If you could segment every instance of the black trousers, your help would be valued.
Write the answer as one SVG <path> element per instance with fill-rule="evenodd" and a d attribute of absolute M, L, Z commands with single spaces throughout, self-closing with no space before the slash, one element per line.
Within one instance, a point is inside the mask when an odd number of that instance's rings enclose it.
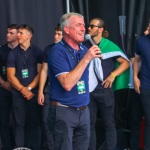
<path fill-rule="evenodd" d="M 141 89 L 141 94 L 139 95 L 135 94 L 137 93 L 132 93 L 134 94 L 131 103 L 131 107 L 132 113 L 131 111 L 132 116 L 131 133 L 131 150 L 135 150 L 139 149 L 140 130 L 140 125 L 142 117 L 144 116 L 145 125 L 144 130 L 144 150 L 150 150 L 150 90 L 148 89 Z"/>
<path fill-rule="evenodd" d="M 100 90 L 96 90 L 92 92 L 91 92 L 90 96 L 91 100 L 89 106 L 90 113 L 91 125 L 91 134 L 90 139 L 89 150 L 96 150 L 96 135 L 95 126 L 97 115 L 97 109 L 99 113 L 100 111 L 100 115 L 104 125 L 105 131 L 105 132 L 106 150 L 115 150 L 116 148 L 117 139 L 116 135 L 116 131 L 114 115 L 114 94 L 112 89 L 102 89 Z"/>
<path fill-rule="evenodd" d="M 90 136 L 90 120 L 89 111 L 88 107 L 81 111 L 70 107 L 54 106 L 50 106 L 49 110 L 48 121 L 51 132 L 52 131 L 54 139 L 54 149 L 57 150 L 87 150 L 88 148 Z"/>
<path fill-rule="evenodd" d="M 44 138 L 42 140 L 46 147 L 46 150 L 54 150 L 54 146 L 52 133 L 51 132 L 48 126 L 48 121 L 47 121 L 49 110 L 50 105 L 49 96 L 49 85 L 47 85 L 44 90 L 44 105 L 42 107 L 42 129 Z"/>
<path fill-rule="evenodd" d="M 10 125 L 10 119 L 12 104 L 12 96 L 10 91 L 7 91 L 1 87 L 0 88 L 0 131 L 2 143 L 4 150 L 10 150 L 14 149 L 12 147 L 12 137 Z"/>
<path fill-rule="evenodd" d="M 33 150 L 40 150 L 41 143 L 40 128 L 41 112 L 41 108 L 38 104 L 37 99 L 37 90 L 39 89 L 34 89 L 32 92 L 35 94 L 33 98 L 30 100 L 26 100 L 19 91 L 18 91 L 14 89 L 12 92 L 13 96 L 13 109 L 15 125 L 15 146 L 16 148 L 21 147 L 25 147 L 29 148 Z"/>

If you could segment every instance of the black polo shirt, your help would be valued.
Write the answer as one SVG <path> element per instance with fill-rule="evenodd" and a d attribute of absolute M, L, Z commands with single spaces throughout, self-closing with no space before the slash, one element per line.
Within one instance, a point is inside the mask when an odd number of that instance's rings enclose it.
<path fill-rule="evenodd" d="M 2 79 L 6 81 L 7 79 L 6 71 L 6 67 L 7 57 L 9 53 L 12 49 L 7 46 L 9 45 L 6 44 L 0 47 L 0 75 L 2 78 Z"/>
<path fill-rule="evenodd" d="M 55 44 L 56 43 L 53 43 L 49 45 L 44 49 L 44 61 L 43 59 L 44 63 L 48 63 L 48 54 L 50 50 Z"/>
<path fill-rule="evenodd" d="M 43 51 L 41 49 L 34 45 L 32 45 L 25 51 L 18 46 L 9 53 L 7 61 L 7 67 L 15 68 L 16 70 L 16 75 L 15 75 L 21 83 L 22 84 L 25 86 L 29 85 L 33 80 L 37 74 L 37 64 L 42 64 L 43 60 Z M 28 77 L 24 78 L 22 76 L 22 70 L 25 70 L 23 69 L 28 69 Z"/>

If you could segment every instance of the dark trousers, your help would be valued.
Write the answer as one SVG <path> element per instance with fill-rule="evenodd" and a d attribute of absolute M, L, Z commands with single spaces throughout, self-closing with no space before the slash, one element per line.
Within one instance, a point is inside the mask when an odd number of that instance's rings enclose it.
<path fill-rule="evenodd" d="M 12 97 L 11 92 L 7 91 L 4 89 L 0 87 L 0 131 L 2 143 L 4 150 L 12 150 L 12 136 L 10 126 L 10 119 L 12 104 Z"/>
<path fill-rule="evenodd" d="M 69 107 L 55 106 L 50 106 L 49 111 L 48 121 L 51 132 L 52 131 L 54 139 L 54 149 L 57 150 L 87 150 L 88 148 L 89 141 L 90 135 L 90 121 L 89 110 L 87 106 L 83 111 L 73 108 Z"/>
<path fill-rule="evenodd" d="M 50 105 L 49 96 L 49 85 L 47 85 L 44 90 L 44 105 L 42 107 L 42 125 L 43 133 L 44 139 L 43 137 L 43 142 L 46 146 L 46 150 L 54 150 L 53 136 L 52 135 L 51 131 L 49 130 L 47 118 L 48 118 L 48 114 Z"/>
<path fill-rule="evenodd" d="M 140 99 L 139 99 L 138 95 L 135 95 L 134 99 L 132 99 L 132 116 L 131 133 L 131 150 L 135 150 L 139 149 L 139 145 L 140 131 L 140 125 L 142 116 L 144 116 L 145 123 L 144 134 L 144 150 L 150 150 L 150 90 L 144 89 L 141 90 Z"/>
<path fill-rule="evenodd" d="M 96 150 L 96 135 L 95 126 L 97 115 L 97 109 L 99 113 L 100 111 L 100 115 L 104 125 L 105 131 L 105 132 L 106 150 L 115 150 L 116 148 L 117 139 L 116 135 L 116 131 L 114 115 L 114 94 L 112 90 L 112 89 L 104 89 L 99 90 L 96 90 L 92 92 L 91 92 L 90 96 L 91 100 L 89 106 L 90 111 L 91 127 L 91 134 L 90 139 L 89 150 Z"/>
<path fill-rule="evenodd" d="M 37 89 L 34 89 L 33 93 L 35 94 L 33 98 L 30 100 L 26 100 L 19 91 L 17 91 L 14 89 L 12 93 L 13 93 L 13 109 L 15 124 L 15 147 L 25 147 L 29 148 L 33 150 L 40 150 L 41 143 L 40 134 L 40 125 L 41 113 L 41 109 L 37 102 Z"/>
<path fill-rule="evenodd" d="M 136 93 L 134 89 L 132 89 L 131 92 L 131 132 L 130 145 L 130 149 L 133 150 L 138 150 L 140 149 L 139 144 L 140 146 L 139 142 L 140 144 L 140 125 L 143 114 L 142 109 L 140 98 L 140 95 Z"/>

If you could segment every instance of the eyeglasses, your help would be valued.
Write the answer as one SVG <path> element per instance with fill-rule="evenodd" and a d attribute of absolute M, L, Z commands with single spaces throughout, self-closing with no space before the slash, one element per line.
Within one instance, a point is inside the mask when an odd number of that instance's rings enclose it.
<path fill-rule="evenodd" d="M 95 26 L 96 27 L 100 28 L 100 26 L 95 25 L 91 24 L 89 25 L 88 26 L 89 29 L 89 26 L 92 30 Z"/>

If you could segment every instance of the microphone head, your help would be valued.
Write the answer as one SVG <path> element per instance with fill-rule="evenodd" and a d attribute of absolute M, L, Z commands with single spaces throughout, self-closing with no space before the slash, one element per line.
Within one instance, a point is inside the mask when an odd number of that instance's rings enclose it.
<path fill-rule="evenodd" d="M 92 44 L 90 45 L 95 45 L 94 41 L 91 39 L 91 35 L 90 34 L 86 34 L 85 36 L 85 40 L 87 40 Z"/>
<path fill-rule="evenodd" d="M 91 35 L 90 34 L 86 34 L 85 36 L 85 40 L 87 40 L 91 39 Z"/>

